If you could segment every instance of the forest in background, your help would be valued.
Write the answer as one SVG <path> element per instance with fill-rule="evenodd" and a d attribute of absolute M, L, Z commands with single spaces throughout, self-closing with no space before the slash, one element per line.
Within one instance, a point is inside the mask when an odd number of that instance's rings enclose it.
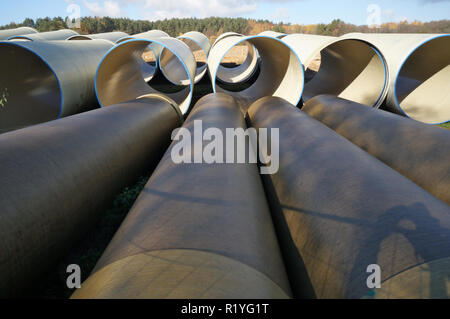
<path fill-rule="evenodd" d="M 150 30 L 157 29 L 167 32 L 171 36 L 175 37 L 189 31 L 199 31 L 212 38 L 224 32 L 235 32 L 249 35 L 253 35 L 268 30 L 286 33 L 299 33 L 338 36 L 351 32 L 378 33 L 450 33 L 450 20 L 443 20 L 422 23 L 418 21 L 394 23 L 386 23 L 376 28 L 372 28 L 345 23 L 344 21 L 337 19 L 328 24 L 313 24 L 309 25 L 293 24 L 275 24 L 267 20 L 257 20 L 241 18 L 225 18 L 213 17 L 201 19 L 194 18 L 168 19 L 157 21 L 134 20 L 127 18 L 93 17 L 83 17 L 80 24 L 81 28 L 75 30 L 82 34 L 98 33 L 116 31 L 122 31 L 130 34 L 134 34 Z M 0 29 L 9 29 L 24 26 L 32 27 L 42 32 L 68 28 L 65 18 L 59 17 L 51 18 L 47 17 L 34 20 L 27 17 L 22 23 L 11 23 L 0 27 Z"/>

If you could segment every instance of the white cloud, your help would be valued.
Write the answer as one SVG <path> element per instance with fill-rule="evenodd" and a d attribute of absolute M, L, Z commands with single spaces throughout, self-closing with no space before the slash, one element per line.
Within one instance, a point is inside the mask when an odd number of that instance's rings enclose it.
<path fill-rule="evenodd" d="M 86 7 L 92 15 L 99 16 L 119 17 L 123 15 L 122 14 L 119 3 L 116 1 L 103 1 L 103 6 L 98 2 L 89 2 L 85 0 L 83 0 L 83 2 Z"/>

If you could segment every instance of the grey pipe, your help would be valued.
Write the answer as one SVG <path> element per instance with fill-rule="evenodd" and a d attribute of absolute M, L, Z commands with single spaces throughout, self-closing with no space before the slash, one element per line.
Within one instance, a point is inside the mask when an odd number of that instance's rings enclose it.
<path fill-rule="evenodd" d="M 375 107 L 381 106 L 387 94 L 388 74 L 388 69 L 383 56 L 377 48 L 367 42 L 349 36 L 345 39 L 332 37 L 302 34 L 292 34 L 283 37 L 282 41 L 291 46 L 303 62 L 305 69 L 311 69 L 310 64 L 317 56 L 321 56 L 320 68 L 312 79 L 307 80 L 304 87 L 303 100 L 306 101 L 319 94 L 330 94 Z"/>
<path fill-rule="evenodd" d="M 0 67 L 2 71 L 0 75 L 0 93 L 7 99 L 0 108 L 0 133 L 51 120 L 66 116 L 90 109 L 97 104 L 94 87 L 95 71 L 105 53 L 114 45 L 110 41 L 103 40 L 86 41 L 8 41 L 0 43 Z"/>
<path fill-rule="evenodd" d="M 260 98 L 266 96 L 275 96 L 280 97 L 295 105 L 299 102 L 302 95 L 304 80 L 303 66 L 297 54 L 292 50 L 290 46 L 278 39 L 265 36 L 250 36 L 244 37 L 240 36 L 230 35 L 215 43 L 210 52 L 208 59 L 208 69 L 214 92 L 225 92 L 236 98 L 244 113 L 250 104 Z M 232 92 L 221 87 L 217 82 L 219 67 L 223 58 L 231 48 L 245 41 L 255 47 L 258 52 L 261 59 L 261 64 L 259 76 L 251 86 L 239 92 Z"/>
<path fill-rule="evenodd" d="M 268 30 L 269 31 L 263 31 L 257 35 L 268 36 L 280 39 L 281 39 L 288 35 L 286 33 L 282 33 Z"/>
<path fill-rule="evenodd" d="M 279 128 L 279 171 L 272 175 L 265 175 L 266 192 L 269 196 L 292 287 L 297 296 L 301 294 L 323 298 L 447 298 L 447 285 L 450 268 L 450 207 L 421 188 L 316 120 L 279 98 L 262 98 L 249 108 L 249 120 L 255 128 Z M 381 288 L 372 289 L 366 284 L 374 282 L 369 277 L 373 272 L 368 265 L 379 265 Z"/>
<path fill-rule="evenodd" d="M 167 50 L 162 50 L 159 56 L 159 63 L 161 71 L 168 81 L 176 85 L 188 85 L 190 80 L 185 76 L 180 78 L 179 76 L 184 74 L 178 68 L 182 67 L 177 61 L 176 55 Z M 179 36 L 178 39 L 184 42 L 190 49 L 193 53 L 200 50 L 203 51 L 204 55 L 207 60 L 211 45 L 209 40 L 203 33 L 192 31 Z M 199 66 L 197 61 L 196 72 L 194 82 L 195 84 L 199 82 L 207 72 L 207 64 L 205 60 L 205 64 Z"/>
<path fill-rule="evenodd" d="M 91 275 L 74 294 L 71 298 L 184 298 L 188 299 L 205 298 L 285 298 L 290 297 L 290 290 L 266 199 L 256 164 L 214 164 L 174 163 L 171 154 L 178 142 L 173 142 L 93 271 Z M 233 128 L 247 129 L 244 118 L 232 97 L 219 93 L 206 96 L 199 100 L 183 126 L 194 137 L 194 121 L 202 121 L 203 131 L 213 128 L 225 134 L 226 129 Z M 187 150 L 196 157 L 199 153 L 194 145 Z M 205 141 L 203 147 L 210 143 Z"/>
<path fill-rule="evenodd" d="M 159 99 L 147 98 L 92 111 L 0 135 L 0 220 L 0 297 L 20 296 L 24 289 L 29 289 L 44 272 L 66 254 L 69 248 L 91 228 L 119 192 L 157 164 L 169 143 L 172 130 L 180 125 L 180 118 L 173 105 Z"/>
<path fill-rule="evenodd" d="M 19 28 L 3 30 L 0 30 L 0 40 L 5 40 L 9 38 L 10 37 L 18 35 L 24 35 L 38 33 L 38 31 L 33 28 L 29 27 L 19 27 Z"/>
<path fill-rule="evenodd" d="M 61 29 L 61 30 L 30 34 L 22 35 L 15 35 L 8 38 L 7 40 L 14 41 L 46 41 L 61 40 L 65 40 L 72 36 L 76 35 L 80 35 L 78 33 L 72 30 L 68 29 Z"/>
<path fill-rule="evenodd" d="M 178 39 L 170 38 L 161 38 L 150 40 L 141 38 L 139 39 L 133 39 L 122 42 L 113 47 L 104 57 L 98 67 L 95 86 L 98 100 L 101 106 L 106 106 L 119 103 L 137 98 L 149 94 L 157 94 L 168 97 L 178 103 L 183 115 L 189 109 L 193 93 L 195 71 L 196 67 L 195 59 L 188 46 Z M 189 80 L 189 85 L 181 90 L 174 93 L 163 93 L 155 89 L 145 81 L 141 73 L 142 61 L 141 55 L 149 45 L 161 46 L 164 47 L 178 57 L 177 63 L 181 64 L 180 72 L 184 72 Z"/>
<path fill-rule="evenodd" d="M 450 88 L 450 34 L 372 34 L 352 33 L 344 37 L 358 38 L 377 46 L 385 57 L 388 64 L 390 73 L 388 85 L 389 89 L 386 101 L 386 105 L 389 110 L 428 124 L 439 124 L 450 120 L 450 96 L 448 92 Z"/>
<path fill-rule="evenodd" d="M 338 98 L 324 95 L 311 99 L 302 109 L 311 116 L 320 121 L 338 133 L 399 172 L 450 206 L 450 131 L 428 125 L 387 112 L 379 110 L 370 109 L 362 105 Z"/>

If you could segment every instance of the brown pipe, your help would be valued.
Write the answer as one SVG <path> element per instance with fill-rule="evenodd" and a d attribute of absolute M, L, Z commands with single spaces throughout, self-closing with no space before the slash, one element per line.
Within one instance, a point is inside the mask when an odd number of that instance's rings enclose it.
<path fill-rule="evenodd" d="M 450 131 L 435 127 L 390 113 L 380 110 L 368 108 L 364 105 L 328 95 L 322 95 L 307 102 L 303 109 L 307 113 L 358 146 L 411 180 L 450 206 Z"/>
<path fill-rule="evenodd" d="M 30 288 L 41 275 L 67 253 L 69 248 L 88 231 L 111 203 L 114 198 L 124 187 L 133 183 L 142 175 L 156 165 L 169 143 L 171 133 L 180 123 L 180 118 L 173 105 L 158 99 L 145 98 L 84 113 L 0 135 L 0 297 L 19 296 L 26 288 Z"/>
<path fill-rule="evenodd" d="M 447 298 L 446 287 L 450 269 L 450 211 L 448 206 L 415 184 L 311 117 L 279 98 L 263 98 L 254 103 L 249 110 L 249 119 L 255 128 L 279 128 L 279 171 L 265 179 L 266 190 L 270 197 L 271 204 L 293 289 L 297 296 L 310 284 L 317 298 Z M 370 289 L 367 283 L 370 275 L 367 271 L 368 266 L 373 264 L 380 265 L 381 288 Z"/>
<path fill-rule="evenodd" d="M 170 155 L 176 143 L 175 141 L 168 150 L 148 183 L 96 266 L 92 274 L 72 296 L 72 298 L 286 298 L 290 296 L 290 290 L 266 199 L 256 164 L 191 164 L 187 163 L 175 164 Z M 217 128 L 225 134 L 225 128 L 246 128 L 244 118 L 232 97 L 219 92 L 200 99 L 184 124 L 184 128 L 194 134 L 194 121 L 201 120 L 204 128 Z M 192 148 L 192 155 L 197 149 Z"/>

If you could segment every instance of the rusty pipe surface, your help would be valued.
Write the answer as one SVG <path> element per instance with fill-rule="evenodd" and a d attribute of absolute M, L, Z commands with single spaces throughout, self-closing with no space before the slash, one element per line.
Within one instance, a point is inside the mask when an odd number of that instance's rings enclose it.
<path fill-rule="evenodd" d="M 282 38 L 283 42 L 291 46 L 300 58 L 308 75 L 304 87 L 303 100 L 306 101 L 319 94 L 329 94 L 341 97 L 373 107 L 380 107 L 387 95 L 388 73 L 388 68 L 384 57 L 375 46 L 365 41 L 350 36 L 344 39 L 335 37 L 301 34 L 291 34 Z"/>
<path fill-rule="evenodd" d="M 95 84 L 95 87 L 98 100 L 101 106 L 106 106 L 119 103 L 150 94 L 157 94 L 168 97 L 176 102 L 179 106 L 183 114 L 187 112 L 190 106 L 193 93 L 194 81 L 196 66 L 195 59 L 188 46 L 178 39 L 170 38 L 165 37 L 151 40 L 141 38 L 128 40 L 120 43 L 115 46 L 106 53 L 98 67 Z M 172 52 L 178 58 L 177 61 L 182 67 L 178 70 L 184 72 L 189 80 L 189 85 L 174 93 L 164 93 L 159 91 L 146 82 L 141 73 L 142 58 L 142 54 L 149 45 L 161 46 Z"/>
<path fill-rule="evenodd" d="M 389 69 L 388 93 L 386 100 L 386 107 L 391 111 L 428 124 L 438 124 L 450 121 L 450 84 L 450 34 L 374 34 L 352 33 L 342 37 L 357 38 L 368 42 L 377 47 L 386 59 Z"/>
<path fill-rule="evenodd" d="M 173 142 L 99 261 L 91 275 L 71 297 L 73 298 L 287 298 L 291 294 L 269 210 L 256 164 L 185 163 L 175 164 L 171 156 L 172 151 L 176 151 L 177 142 Z M 224 135 L 227 128 L 247 129 L 244 118 L 233 98 L 222 93 L 208 95 L 199 100 L 182 127 L 192 134 L 204 134 L 193 126 L 195 121 L 201 121 L 205 133 L 210 128 L 221 131 Z M 202 154 L 202 149 L 189 146 L 187 151 L 195 157 Z M 206 147 L 206 142 L 200 148 Z"/>
<path fill-rule="evenodd" d="M 450 207 L 321 123 L 279 98 L 263 98 L 252 105 L 248 113 L 251 124 L 256 128 L 279 128 L 279 172 L 265 177 L 265 185 L 284 255 L 293 291 L 312 295 L 321 298 L 448 298 L 446 289 L 450 260 Z M 369 265 L 379 265 L 381 288 L 371 290 L 367 284 L 370 275 L 367 271 Z M 305 292 L 305 287 L 311 287 L 311 291 Z"/>
<path fill-rule="evenodd" d="M 5 40 L 12 36 L 21 35 L 34 34 L 39 32 L 33 28 L 29 27 L 19 27 L 19 28 L 3 30 L 0 30 L 0 40 Z"/>
<path fill-rule="evenodd" d="M 244 36 L 229 35 L 214 44 L 210 52 L 208 59 L 208 69 L 214 92 L 224 92 L 234 97 L 245 112 L 250 104 L 260 98 L 266 96 L 274 96 L 283 98 L 294 105 L 298 104 L 302 95 L 304 80 L 304 76 L 303 67 L 299 57 L 291 47 L 278 39 L 266 36 Z M 229 50 L 238 45 L 245 42 L 251 44 L 258 50 L 261 61 L 260 72 L 255 82 L 242 91 L 234 92 L 221 87 L 217 82 L 219 67 L 222 60 Z"/>
<path fill-rule="evenodd" d="M 369 109 L 363 105 L 331 96 L 324 95 L 313 98 L 305 104 L 303 110 L 308 114 L 329 127 L 339 134 L 399 172 L 450 206 L 450 131 L 435 127 L 391 113 L 380 110 Z"/>
<path fill-rule="evenodd" d="M 60 29 L 62 30 L 44 32 L 38 33 L 33 33 L 22 35 L 14 35 L 7 38 L 7 40 L 12 41 L 48 41 L 61 40 L 65 40 L 73 36 L 79 35 L 77 32 L 70 29 Z"/>
<path fill-rule="evenodd" d="M 0 42 L 0 67 L 3 71 L 0 75 L 0 95 L 4 96 L 6 100 L 0 108 L 0 133 L 51 120 L 70 115 L 90 109 L 97 105 L 94 86 L 95 72 L 104 54 L 114 45 L 110 42 L 105 40 L 93 40 L 89 41 L 12 41 Z"/>
<path fill-rule="evenodd" d="M 156 98 L 146 98 L 96 110 L 0 135 L 0 235 L 0 297 L 18 296 L 32 285 L 35 280 L 67 253 L 69 248 L 90 229 L 109 206 L 116 195 L 125 187 L 131 184 L 157 164 L 169 144 L 172 130 L 182 124 L 175 106 Z"/>

